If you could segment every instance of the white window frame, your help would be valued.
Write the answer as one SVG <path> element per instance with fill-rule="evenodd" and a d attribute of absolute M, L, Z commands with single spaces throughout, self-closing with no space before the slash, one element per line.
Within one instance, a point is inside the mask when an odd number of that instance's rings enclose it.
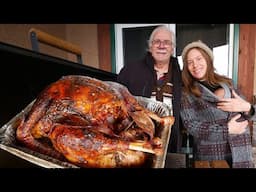
<path fill-rule="evenodd" d="M 234 24 L 229 24 L 229 56 L 228 71 L 228 77 L 233 78 L 233 73 L 234 57 Z"/>
<path fill-rule="evenodd" d="M 115 45 L 116 65 L 116 73 L 118 74 L 124 65 L 124 61 L 123 44 L 123 36 L 122 32 L 123 28 L 127 28 L 144 27 L 150 26 L 165 25 L 169 28 L 176 34 L 176 24 L 171 24 L 158 23 L 154 24 L 115 24 Z M 233 71 L 233 67 L 234 47 L 234 24 L 229 24 L 229 40 L 228 45 L 229 45 L 228 65 L 228 71 L 226 75 L 231 78 L 232 78 Z M 174 56 L 175 54 L 175 49 L 174 51 Z"/>
<path fill-rule="evenodd" d="M 123 43 L 122 38 L 123 40 L 123 34 L 122 32 L 123 28 L 130 28 L 141 27 L 154 26 L 161 25 L 165 25 L 171 29 L 175 32 L 175 24 L 165 24 L 159 23 L 157 24 L 115 24 L 115 44 L 116 62 L 116 73 L 118 74 L 123 66 L 124 66 L 124 58 L 123 47 Z"/>

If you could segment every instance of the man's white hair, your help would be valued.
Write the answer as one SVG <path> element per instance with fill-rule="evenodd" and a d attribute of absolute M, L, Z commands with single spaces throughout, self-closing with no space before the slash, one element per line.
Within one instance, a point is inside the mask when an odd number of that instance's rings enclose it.
<path fill-rule="evenodd" d="M 165 25 L 161 25 L 157 27 L 152 31 L 152 32 L 148 41 L 148 47 L 149 49 L 152 45 L 152 42 L 155 35 L 158 31 L 163 30 L 170 32 L 172 41 L 172 46 L 175 47 L 175 37 L 174 32 Z"/>

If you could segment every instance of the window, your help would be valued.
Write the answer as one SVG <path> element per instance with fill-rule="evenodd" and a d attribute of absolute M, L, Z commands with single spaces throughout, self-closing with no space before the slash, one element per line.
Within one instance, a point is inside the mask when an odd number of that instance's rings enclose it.
<path fill-rule="evenodd" d="M 147 44 L 149 37 L 154 28 L 162 24 L 116 24 L 115 27 L 115 36 L 116 58 L 116 74 L 117 72 L 118 74 L 121 69 L 127 62 L 139 59 L 144 56 L 148 47 Z M 174 31 L 175 31 L 175 25 L 171 24 L 163 24 L 170 28 Z"/>
<path fill-rule="evenodd" d="M 205 43 L 213 50 L 214 58 L 214 66 L 217 72 L 220 74 L 228 76 L 232 79 L 233 47 L 233 40 L 232 36 L 233 32 L 233 25 L 223 24 L 176 24 L 176 45 L 177 43 L 176 49 L 179 61 L 182 69 L 183 65 L 182 59 L 180 56 L 183 49 L 186 45 L 192 41 L 202 40 Z"/>
<path fill-rule="evenodd" d="M 175 53 L 178 57 L 181 68 L 183 67 L 182 60 L 180 56 L 182 50 L 187 43 L 198 40 L 200 39 L 212 48 L 214 54 L 215 60 L 214 64 L 217 72 L 228 76 L 232 79 L 233 53 L 233 42 L 234 24 L 164 24 L 174 31 L 176 36 L 176 48 Z M 135 60 L 142 58 L 146 51 L 147 47 L 147 41 L 153 29 L 158 26 L 163 24 L 115 24 L 115 31 L 116 73 L 118 73 L 125 64 L 130 61 Z"/>

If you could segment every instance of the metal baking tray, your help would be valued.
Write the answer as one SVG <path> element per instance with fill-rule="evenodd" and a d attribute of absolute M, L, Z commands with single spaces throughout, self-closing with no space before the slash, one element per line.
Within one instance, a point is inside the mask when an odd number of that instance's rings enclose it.
<path fill-rule="evenodd" d="M 23 116 L 27 114 L 30 110 L 35 100 L 34 100 L 24 109 L 14 117 L 10 121 L 0 128 L 0 148 L 16 156 L 36 165 L 40 167 L 49 168 L 80 168 L 72 163 L 61 161 L 56 159 L 29 149 L 19 145 L 16 140 L 15 133 L 18 126 Z M 150 160 L 147 167 L 152 168 L 164 168 L 167 151 L 168 144 L 170 136 L 171 130 L 171 126 L 169 127 L 158 127 L 158 132 L 156 132 L 163 142 L 163 151 L 164 149 L 163 155 L 157 156 L 150 154 L 151 156 Z M 167 116 L 172 114 L 172 108 L 161 102 L 155 101 L 148 98 L 140 97 L 136 97 L 139 103 L 148 109 L 156 113 L 160 116 Z"/>

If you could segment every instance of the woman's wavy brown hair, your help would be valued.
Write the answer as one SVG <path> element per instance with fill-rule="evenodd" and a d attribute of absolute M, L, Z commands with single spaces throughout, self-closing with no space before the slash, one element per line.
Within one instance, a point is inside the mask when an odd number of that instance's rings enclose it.
<path fill-rule="evenodd" d="M 188 94 L 192 94 L 198 97 L 202 96 L 201 95 L 201 93 L 199 89 L 195 84 L 198 80 L 194 79 L 192 75 L 190 73 L 188 69 L 187 58 L 188 53 L 193 49 L 197 49 L 202 55 L 206 60 L 207 64 L 207 70 L 205 76 L 205 81 L 210 85 L 214 86 L 218 86 L 220 82 L 226 83 L 230 86 L 232 86 L 232 80 L 229 78 L 225 76 L 217 74 L 213 65 L 213 62 L 210 57 L 203 49 L 196 47 L 194 47 L 187 51 L 187 53 L 184 58 L 183 68 L 182 73 L 183 88 L 186 93 Z"/>

